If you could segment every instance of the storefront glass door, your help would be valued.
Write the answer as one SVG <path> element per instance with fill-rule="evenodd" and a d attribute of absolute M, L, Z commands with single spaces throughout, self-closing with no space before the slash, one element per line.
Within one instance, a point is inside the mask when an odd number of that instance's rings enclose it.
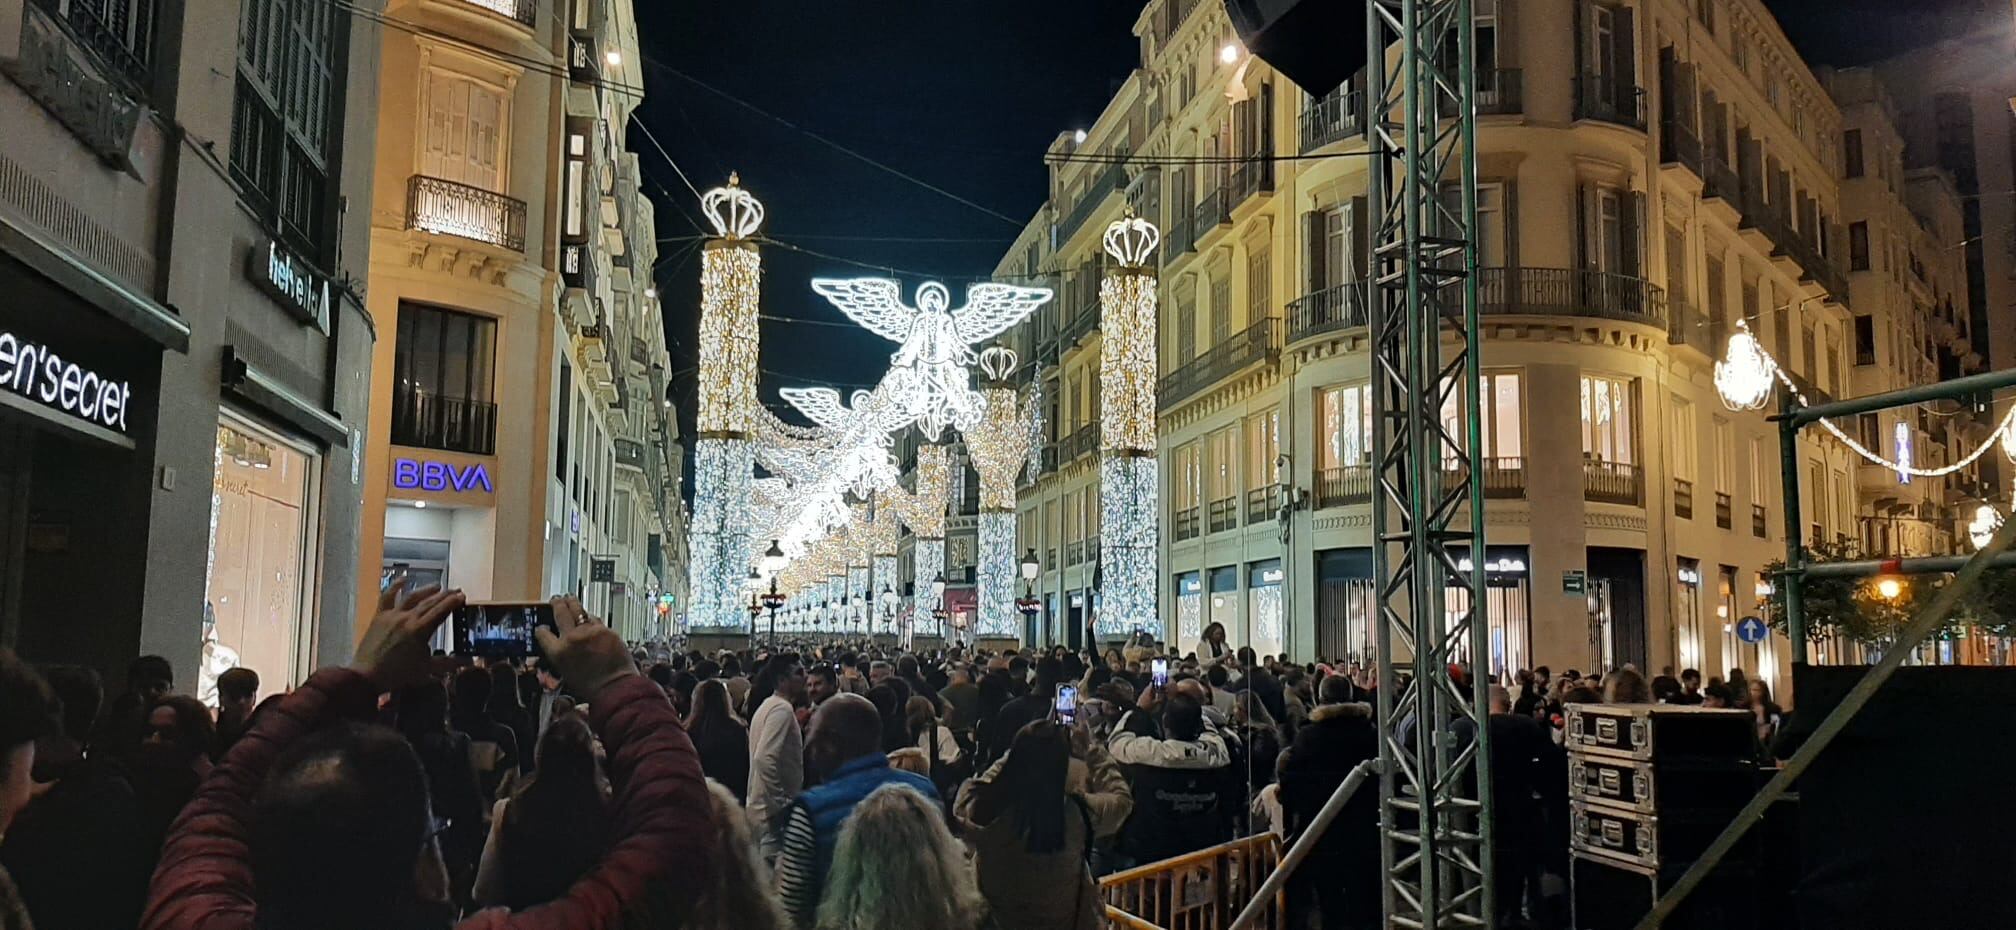
<path fill-rule="evenodd" d="M 298 681 L 308 664 L 310 581 L 318 455 L 240 418 L 226 415 L 217 431 L 205 609 L 206 629 L 197 696 L 215 703 L 215 676 L 234 665 L 252 668 L 273 691 Z"/>

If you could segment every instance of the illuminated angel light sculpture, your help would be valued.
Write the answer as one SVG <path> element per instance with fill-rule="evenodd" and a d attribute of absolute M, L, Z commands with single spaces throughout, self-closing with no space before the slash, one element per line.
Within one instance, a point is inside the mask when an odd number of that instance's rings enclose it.
<path fill-rule="evenodd" d="M 843 404 L 839 392 L 829 388 L 784 388 L 779 395 L 831 436 L 830 446 L 824 453 L 811 456 L 807 474 L 820 474 L 862 496 L 894 483 L 898 475 L 889 451 L 892 441 L 891 433 L 909 423 L 909 415 L 903 404 L 882 387 L 873 392 L 855 391 L 850 404 Z"/>
<path fill-rule="evenodd" d="M 1016 481 L 1026 465 L 1031 436 L 1026 424 L 1033 416 L 1033 403 L 1025 402 L 1009 379 L 1020 362 L 1015 351 L 996 345 L 980 353 L 980 366 L 988 379 L 980 392 L 983 407 L 977 422 L 962 430 L 969 457 L 979 477 L 978 552 L 976 568 L 978 619 L 976 634 L 985 638 L 1012 638 L 1017 636 L 1019 614 L 1015 609 L 1017 566 L 1015 543 Z"/>
<path fill-rule="evenodd" d="M 765 215 L 761 204 L 732 174 L 728 185 L 702 196 L 702 209 L 717 234 L 703 247 L 699 339 L 699 378 L 693 512 L 689 532 L 689 626 L 709 630 L 747 631 L 749 620 L 742 594 L 749 562 L 754 451 L 751 439 L 757 413 L 758 304 L 761 275 L 761 256 L 752 240 Z"/>
<path fill-rule="evenodd" d="M 952 310 L 948 288 L 939 282 L 927 282 L 918 288 L 915 308 L 903 304 L 900 282 L 879 278 L 814 279 L 811 287 L 854 321 L 873 332 L 899 344 L 883 385 L 906 398 L 911 412 L 926 440 L 937 441 L 946 425 L 965 427 L 979 418 L 980 401 L 971 388 L 969 368 L 978 360 L 973 348 L 1026 318 L 1032 311 L 1053 297 L 1052 290 L 995 283 L 974 284 L 968 288 L 966 305 Z"/>
<path fill-rule="evenodd" d="M 1144 630 L 1160 638 L 1162 626 L 1157 607 L 1158 555 L 1156 432 L 1157 397 L 1157 281 L 1152 264 L 1161 234 L 1151 222 L 1130 215 L 1109 225 L 1102 244 L 1119 266 L 1105 277 L 1101 287 L 1101 504 L 1100 565 L 1102 582 L 1096 628 L 1101 635 L 1116 636 Z"/>

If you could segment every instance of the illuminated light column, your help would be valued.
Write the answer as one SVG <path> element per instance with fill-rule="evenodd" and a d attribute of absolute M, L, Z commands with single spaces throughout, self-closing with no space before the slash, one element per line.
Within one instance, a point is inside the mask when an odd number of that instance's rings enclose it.
<path fill-rule="evenodd" d="M 981 353 L 979 363 L 989 379 L 981 391 L 981 409 L 977 423 L 963 433 L 970 460 L 979 476 L 978 554 L 976 568 L 978 616 L 976 636 L 991 638 L 1017 638 L 1020 625 L 1015 605 L 1018 568 L 1015 546 L 1016 481 L 1028 459 L 1031 437 L 1026 425 L 1030 414 L 1009 379 L 1020 361 L 1014 351 L 997 345 Z"/>
<path fill-rule="evenodd" d="M 1102 583 L 1096 629 L 1103 636 L 1125 635 L 1142 629 L 1161 639 L 1162 627 L 1157 607 L 1158 563 L 1158 508 L 1156 446 L 1157 404 L 1157 281 L 1151 265 L 1161 236 L 1155 226 L 1146 220 L 1129 216 L 1108 226 L 1103 246 L 1119 267 L 1104 278 L 1101 288 L 1101 511 L 1100 564 Z"/>
<path fill-rule="evenodd" d="M 942 575 L 945 567 L 946 531 L 946 507 L 950 490 L 950 459 L 947 447 L 941 444 L 925 444 L 918 447 L 914 492 L 906 492 L 899 488 L 891 488 L 883 492 L 903 524 L 909 527 L 914 537 L 913 551 L 914 585 L 912 605 L 913 628 L 916 617 L 931 618 L 931 612 L 941 606 L 939 595 L 933 589 L 933 581 Z"/>
<path fill-rule="evenodd" d="M 751 435 L 755 422 L 759 336 L 758 319 L 761 258 L 753 238 L 765 217 L 762 205 L 731 176 L 728 187 L 712 189 L 702 199 L 702 209 L 717 233 L 705 244 L 702 257 L 698 371 L 699 383 L 693 510 L 689 540 L 690 627 L 701 630 L 748 632 L 750 620 L 742 599 L 751 548 L 754 451 Z"/>
<path fill-rule="evenodd" d="M 895 601 L 901 593 L 897 586 L 898 570 L 898 546 L 900 534 L 900 520 L 897 508 L 892 505 L 888 489 L 871 496 L 870 507 L 873 514 L 869 526 L 871 560 L 869 584 L 871 633 L 875 631 L 875 625 L 893 617 L 885 617 L 884 612 L 893 611 Z M 890 593 L 889 602 L 885 603 L 882 594 L 886 590 Z"/>

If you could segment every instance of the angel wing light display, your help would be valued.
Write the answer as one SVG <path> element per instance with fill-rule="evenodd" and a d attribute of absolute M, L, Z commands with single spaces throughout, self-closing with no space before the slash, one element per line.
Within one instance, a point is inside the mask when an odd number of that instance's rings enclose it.
<path fill-rule="evenodd" d="M 907 401 L 906 405 L 925 437 L 935 440 L 947 425 L 965 426 L 978 420 L 981 404 L 971 388 L 969 369 L 978 359 L 973 347 L 1010 328 L 1054 296 L 1050 289 L 992 283 L 969 286 L 966 305 L 952 310 L 949 291 L 941 282 L 927 282 L 918 288 L 915 307 L 904 305 L 899 281 L 879 278 L 813 279 L 812 287 L 856 323 L 898 344 L 885 385 Z"/>

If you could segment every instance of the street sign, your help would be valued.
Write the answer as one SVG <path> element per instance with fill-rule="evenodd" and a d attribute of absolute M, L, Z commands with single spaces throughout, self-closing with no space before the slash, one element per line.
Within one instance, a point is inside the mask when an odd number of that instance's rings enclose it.
<path fill-rule="evenodd" d="M 1738 624 L 1736 630 L 1739 640 L 1746 644 L 1756 644 L 1761 642 L 1768 636 L 1768 626 L 1759 618 L 1755 616 L 1746 616 Z"/>
<path fill-rule="evenodd" d="M 1586 572 L 1581 570 L 1563 571 L 1562 582 L 1562 587 L 1564 594 L 1577 595 L 1585 594 L 1587 589 Z"/>
<path fill-rule="evenodd" d="M 591 557 L 590 574 L 590 581 L 600 583 L 613 582 L 615 574 L 615 562 L 613 558 L 607 559 Z"/>

